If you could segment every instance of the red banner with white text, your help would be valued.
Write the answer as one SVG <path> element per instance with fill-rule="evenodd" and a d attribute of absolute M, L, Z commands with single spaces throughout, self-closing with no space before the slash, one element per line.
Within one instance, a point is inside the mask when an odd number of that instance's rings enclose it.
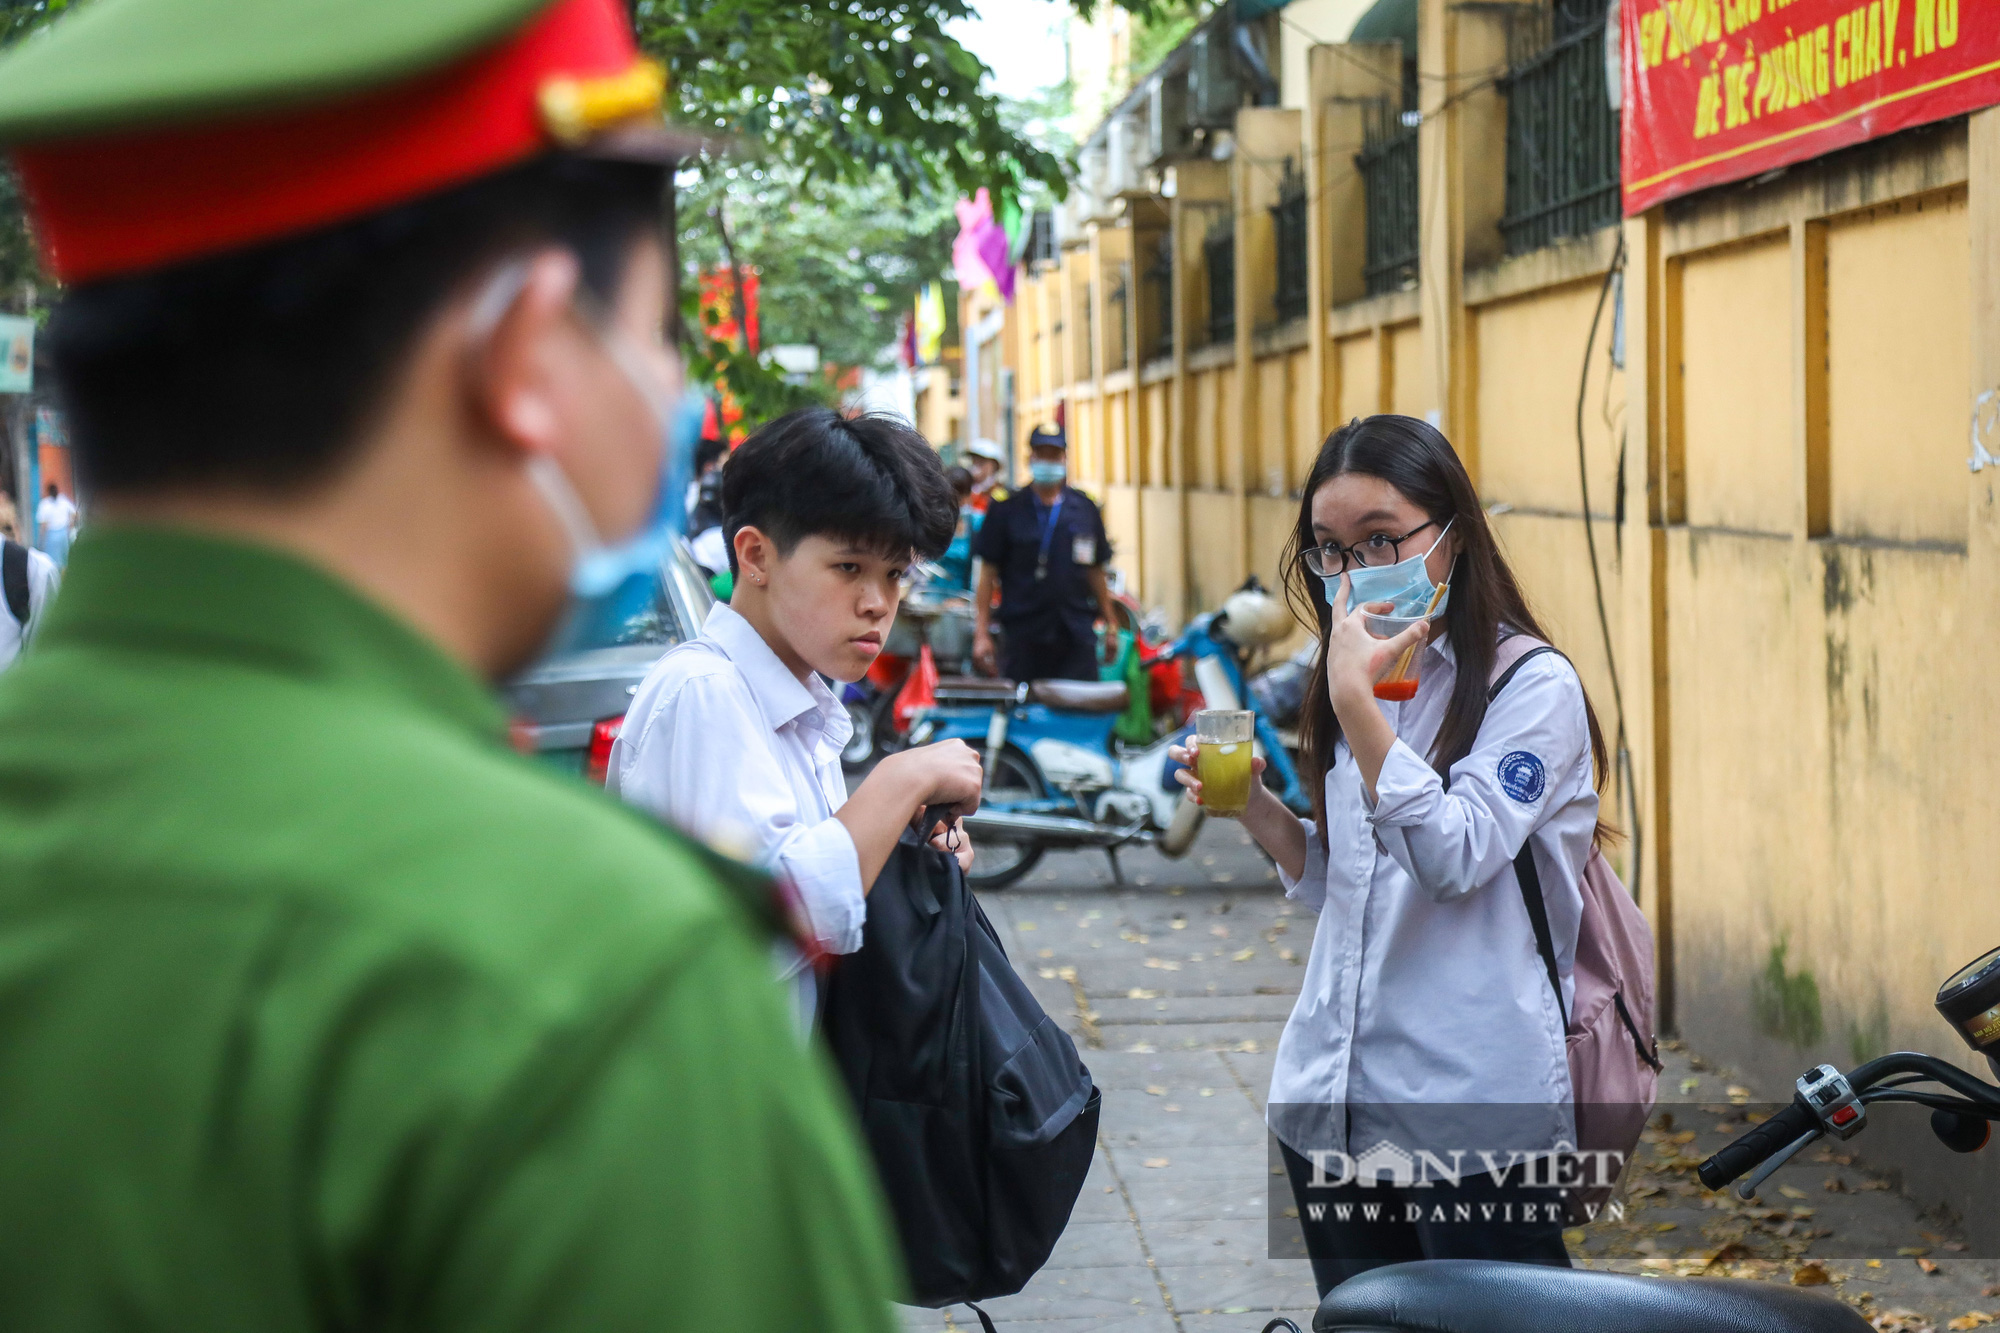
<path fill-rule="evenodd" d="M 2000 102 L 2000 0 L 1624 0 L 1621 9 L 1625 102 L 1622 131 L 1624 206 L 1628 216 L 1686 192 L 1750 176 L 1909 127 Z"/>

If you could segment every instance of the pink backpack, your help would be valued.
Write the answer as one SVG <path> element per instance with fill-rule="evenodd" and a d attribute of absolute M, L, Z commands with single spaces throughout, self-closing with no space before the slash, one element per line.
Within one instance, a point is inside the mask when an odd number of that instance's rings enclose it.
<path fill-rule="evenodd" d="M 1617 1155 L 1596 1157 L 1609 1171 L 1587 1166 L 1580 1202 L 1589 1215 L 1604 1203 L 1639 1140 L 1655 1101 L 1660 1064 L 1654 1033 L 1654 945 L 1649 923 L 1598 849 L 1592 847 L 1581 876 L 1582 911 L 1575 959 L 1573 1009 L 1566 1016 L 1567 1050 L 1580 1152 Z M 1561 990 L 1546 908 L 1530 838 L 1514 861 L 1517 877 L 1544 966 L 1561 1005 Z M 1498 648 L 1489 705 L 1529 658 L 1558 650 L 1521 634 L 1505 639 Z"/>

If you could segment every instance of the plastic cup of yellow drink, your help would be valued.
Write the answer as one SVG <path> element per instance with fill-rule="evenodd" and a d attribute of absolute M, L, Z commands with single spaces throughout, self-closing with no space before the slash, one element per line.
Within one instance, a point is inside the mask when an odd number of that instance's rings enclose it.
<path fill-rule="evenodd" d="M 1195 724 L 1197 777 L 1202 784 L 1202 804 L 1209 812 L 1221 815 L 1238 815 L 1246 808 L 1253 779 L 1252 759 L 1253 753 L 1254 712 L 1246 710 L 1207 710 L 1197 713 Z"/>

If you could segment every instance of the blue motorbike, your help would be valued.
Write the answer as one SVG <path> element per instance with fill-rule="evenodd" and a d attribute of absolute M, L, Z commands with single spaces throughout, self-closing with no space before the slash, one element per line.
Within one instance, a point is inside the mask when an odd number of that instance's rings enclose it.
<path fill-rule="evenodd" d="M 1186 854 L 1205 818 L 1203 808 L 1186 799 L 1167 751 L 1193 732 L 1189 724 L 1146 745 L 1129 745 L 1114 736 L 1114 723 L 1129 701 L 1125 683 L 1063 680 L 1016 682 L 961 677 L 940 680 L 936 705 L 912 716 L 911 744 L 957 738 L 984 751 L 986 784 L 979 811 L 965 821 L 979 851 L 968 878 L 976 888 L 997 890 L 1022 878 L 1051 850 L 1100 849 L 1108 855 L 1115 881 L 1124 883 L 1117 853 L 1129 845 L 1152 845 L 1171 858 Z M 1253 579 L 1215 611 L 1195 618 L 1162 653 L 1190 663 L 1205 708 L 1253 710 L 1258 751 L 1268 762 L 1264 781 L 1291 808 L 1304 814 L 1311 805 L 1286 746 L 1245 681 L 1245 658 L 1284 631 L 1283 611 Z"/>

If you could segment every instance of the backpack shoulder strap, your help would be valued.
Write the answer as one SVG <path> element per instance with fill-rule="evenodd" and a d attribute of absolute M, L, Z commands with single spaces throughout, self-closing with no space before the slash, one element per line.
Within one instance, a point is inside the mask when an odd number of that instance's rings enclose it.
<path fill-rule="evenodd" d="M 1517 880 L 1535 937 L 1538 950 L 1556 998 L 1565 1029 L 1569 1024 L 1563 1001 L 1551 930 L 1530 835 L 1514 860 Z M 1527 662 L 1540 655 L 1560 652 L 1551 645 L 1529 641 L 1532 646 L 1527 646 L 1503 669 L 1488 691 L 1489 705 L 1498 696 Z M 1500 650 L 1503 655 L 1517 639 L 1511 639 Z"/>
<path fill-rule="evenodd" d="M 1568 1026 L 1568 1017 L 1563 1000 L 1550 925 L 1530 838 L 1523 845 L 1514 862 L 1518 883 L 1536 941 L 1538 951 L 1554 992 L 1565 1030 Z"/>
<path fill-rule="evenodd" d="M 25 630 L 31 614 L 28 549 L 8 538 L 0 543 L 0 584 L 4 584 L 4 597 L 10 613 Z"/>
<path fill-rule="evenodd" d="M 1526 663 L 1536 657 L 1546 654 L 1561 655 L 1559 651 L 1549 644 L 1536 644 L 1523 651 L 1508 664 L 1490 687 L 1488 693 L 1488 704 L 1494 701 Z M 1507 650 L 1504 643 L 1500 651 L 1503 655 Z"/>

